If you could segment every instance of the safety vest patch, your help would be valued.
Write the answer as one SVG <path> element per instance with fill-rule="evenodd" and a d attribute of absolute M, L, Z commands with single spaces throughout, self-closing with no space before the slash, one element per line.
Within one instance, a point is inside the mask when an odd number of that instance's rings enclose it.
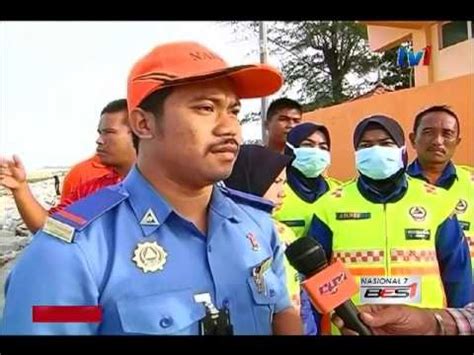
<path fill-rule="evenodd" d="M 405 239 L 408 240 L 430 240 L 431 234 L 431 233 L 430 229 L 405 229 Z"/>
<path fill-rule="evenodd" d="M 370 219 L 371 217 L 371 213 L 369 212 L 337 212 L 336 215 L 336 220 L 361 220 Z"/>

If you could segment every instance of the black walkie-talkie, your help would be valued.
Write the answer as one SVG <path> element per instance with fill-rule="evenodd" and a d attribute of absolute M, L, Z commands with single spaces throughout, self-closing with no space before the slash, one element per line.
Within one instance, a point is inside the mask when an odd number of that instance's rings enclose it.
<path fill-rule="evenodd" d="M 226 308 L 220 310 L 216 308 L 213 304 L 210 299 L 210 295 L 208 293 L 204 294 L 195 295 L 196 302 L 202 303 L 206 309 L 206 316 L 199 321 L 200 333 L 202 335 L 233 335 L 233 329 L 232 325 L 230 321 L 230 314 L 228 309 Z"/>

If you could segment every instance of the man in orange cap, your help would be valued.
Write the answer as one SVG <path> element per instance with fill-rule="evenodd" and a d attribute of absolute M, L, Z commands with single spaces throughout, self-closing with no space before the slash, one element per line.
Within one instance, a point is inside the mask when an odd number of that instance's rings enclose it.
<path fill-rule="evenodd" d="M 283 79 L 278 71 L 266 65 L 247 65 L 230 67 L 216 54 L 199 44 L 190 42 L 179 42 L 157 46 L 134 65 L 128 79 L 128 97 L 130 125 L 139 140 L 137 163 L 120 185 L 106 188 L 69 206 L 64 211 L 49 218 L 43 230 L 39 232 L 11 273 L 7 282 L 5 311 L 0 334 L 179 334 L 183 335 L 214 334 L 302 334 L 301 319 L 291 304 L 285 284 L 284 256 L 270 217 L 273 205 L 258 197 L 228 189 L 217 183 L 230 175 L 241 141 L 241 131 L 237 117 L 240 109 L 240 99 L 269 95 L 280 89 Z M 100 308 L 102 317 L 98 322 L 71 323 L 70 318 L 77 315 L 50 313 L 51 306 L 84 306 Z M 31 307 L 49 305 L 49 308 L 36 308 L 36 322 L 32 322 Z"/>

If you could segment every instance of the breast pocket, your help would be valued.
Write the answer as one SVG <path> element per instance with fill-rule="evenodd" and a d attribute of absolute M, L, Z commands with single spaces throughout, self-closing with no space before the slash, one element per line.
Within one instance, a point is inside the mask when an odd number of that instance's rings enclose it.
<path fill-rule="evenodd" d="M 203 306 L 194 302 L 192 290 L 182 290 L 153 295 L 123 299 L 117 302 L 118 311 L 124 333 L 137 334 L 174 335 L 198 335 L 198 321 L 203 318 L 205 314 L 205 310 Z"/>
<path fill-rule="evenodd" d="M 247 280 L 254 304 L 252 308 L 255 325 L 257 330 L 257 334 L 266 335 L 272 335 L 272 322 L 278 298 L 282 291 L 283 286 L 278 278 L 270 268 L 265 272 L 263 273 L 263 277 L 260 283 L 254 276 L 250 276 Z"/>

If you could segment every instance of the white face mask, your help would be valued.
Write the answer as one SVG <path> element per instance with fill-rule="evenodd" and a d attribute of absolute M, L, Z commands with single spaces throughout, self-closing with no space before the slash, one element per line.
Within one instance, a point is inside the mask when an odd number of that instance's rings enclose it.
<path fill-rule="evenodd" d="M 356 164 L 357 170 L 362 174 L 376 180 L 383 180 L 393 175 L 400 170 L 404 166 L 403 161 L 403 153 L 406 148 L 404 147 L 385 147 L 376 145 L 369 148 L 364 148 L 360 149 L 355 152 Z"/>
<path fill-rule="evenodd" d="M 296 148 L 287 142 L 286 144 L 292 149 L 295 155 L 295 159 L 293 160 L 292 165 L 294 167 L 298 170 L 305 176 L 309 178 L 314 178 L 319 176 L 330 164 L 330 155 L 329 151 L 324 150 L 317 147 L 300 147 Z"/>

